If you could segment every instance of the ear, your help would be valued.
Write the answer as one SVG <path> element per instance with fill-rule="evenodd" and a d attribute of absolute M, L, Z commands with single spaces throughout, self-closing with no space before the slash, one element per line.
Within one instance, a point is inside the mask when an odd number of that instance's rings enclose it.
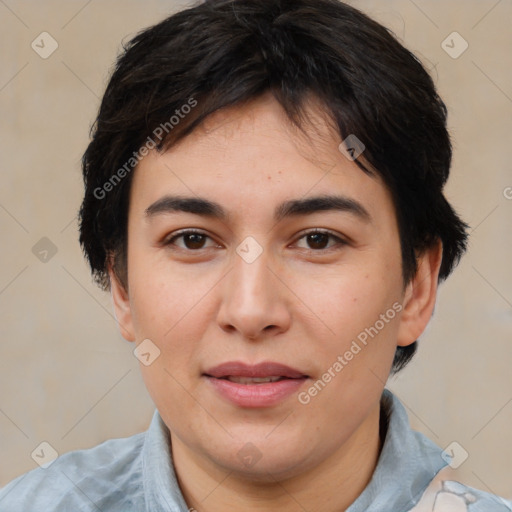
<path fill-rule="evenodd" d="M 442 244 L 439 240 L 438 243 L 421 254 L 418 260 L 418 268 L 415 276 L 408 284 L 404 294 L 402 315 L 401 314 L 397 345 L 400 346 L 406 346 L 415 342 L 425 329 L 433 313 L 436 299 L 439 273 L 442 257 Z"/>
<path fill-rule="evenodd" d="M 131 305 L 128 291 L 125 288 L 119 281 L 113 269 L 112 262 L 109 257 L 108 271 L 110 282 L 111 294 L 114 307 L 115 315 L 122 337 L 129 342 L 135 341 L 135 332 L 133 326 L 131 307 Z"/>

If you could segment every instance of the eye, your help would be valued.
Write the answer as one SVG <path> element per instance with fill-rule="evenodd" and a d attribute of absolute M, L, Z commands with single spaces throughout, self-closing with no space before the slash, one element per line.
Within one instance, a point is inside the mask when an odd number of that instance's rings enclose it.
<path fill-rule="evenodd" d="M 314 230 L 309 232 L 302 235 L 298 240 L 306 239 L 306 242 L 311 246 L 305 248 L 315 251 L 329 249 L 338 245 L 345 245 L 348 243 L 346 241 L 328 231 L 320 230 Z M 330 239 L 336 241 L 336 244 L 326 247 Z"/>
<path fill-rule="evenodd" d="M 166 246 L 174 245 L 184 250 L 195 251 L 208 248 L 205 244 L 208 239 L 213 240 L 203 232 L 195 230 L 183 230 L 166 239 L 163 244 Z M 346 245 L 346 241 L 330 232 L 323 230 L 313 230 L 302 235 L 298 240 L 305 239 L 309 247 L 303 247 L 306 249 L 311 250 L 316 252 L 330 249 L 334 247 Z M 182 244 L 175 244 L 178 239 L 182 239 Z M 328 247 L 329 240 L 336 242 Z M 215 243 L 209 247 L 220 247 Z"/>
<path fill-rule="evenodd" d="M 189 250 L 198 250 L 206 248 L 205 245 L 206 240 L 211 238 L 207 235 L 200 231 L 192 230 L 185 230 L 175 234 L 169 238 L 164 241 L 164 245 L 176 245 L 182 249 Z M 183 245 L 179 245 L 174 243 L 177 239 L 183 239 Z"/>

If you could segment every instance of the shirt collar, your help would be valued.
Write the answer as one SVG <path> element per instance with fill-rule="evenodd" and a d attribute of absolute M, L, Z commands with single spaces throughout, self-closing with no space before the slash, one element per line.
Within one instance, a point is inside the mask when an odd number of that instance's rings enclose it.
<path fill-rule="evenodd" d="M 411 429 L 406 411 L 404 407 L 399 400 L 391 391 L 384 389 L 381 400 L 381 414 L 387 427 L 387 431 L 377 465 L 370 482 L 359 496 L 346 512 L 379 512 L 383 510 L 404 511 L 410 510 L 418 501 L 430 482 L 441 469 L 448 464 L 441 457 L 442 450 L 424 435 Z"/>
<path fill-rule="evenodd" d="M 346 512 L 379 512 L 383 510 L 406 511 L 415 505 L 433 478 L 446 464 L 441 455 L 441 449 L 421 433 L 414 431 L 410 428 L 407 413 L 399 400 L 391 391 L 384 389 L 381 400 L 381 417 L 386 428 L 386 435 L 376 468 L 368 485 Z M 147 433 L 142 454 L 144 491 L 146 498 L 146 512 L 165 509 L 171 512 L 180 512 L 188 509 L 178 484 L 172 460 L 169 430 L 156 410 Z"/>
<path fill-rule="evenodd" d="M 146 512 L 152 512 L 164 510 L 171 512 L 181 512 L 188 509 L 178 484 L 172 460 L 169 430 L 157 410 L 155 410 L 144 444 L 142 457 L 144 493 L 146 500 Z"/>

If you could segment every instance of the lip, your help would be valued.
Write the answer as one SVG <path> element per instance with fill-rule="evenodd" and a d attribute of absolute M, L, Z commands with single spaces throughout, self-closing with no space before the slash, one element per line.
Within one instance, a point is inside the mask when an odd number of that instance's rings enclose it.
<path fill-rule="evenodd" d="M 273 362 L 264 362 L 254 365 L 249 365 L 242 362 L 233 361 L 224 363 L 206 371 L 203 376 L 209 383 L 215 392 L 232 403 L 240 407 L 254 408 L 269 407 L 278 404 L 299 390 L 299 389 L 309 377 L 298 370 L 282 364 Z M 236 377 L 257 377 L 262 378 L 276 376 L 285 378 L 275 382 L 252 384 L 242 384 L 226 380 L 227 376 Z"/>
<path fill-rule="evenodd" d="M 211 368 L 204 372 L 204 374 L 211 377 L 220 378 L 231 376 L 236 377 L 260 377 L 262 378 L 276 376 L 286 377 L 292 379 L 308 376 L 299 370 L 277 362 L 266 361 L 255 365 L 251 365 L 237 361 L 230 361 Z"/>

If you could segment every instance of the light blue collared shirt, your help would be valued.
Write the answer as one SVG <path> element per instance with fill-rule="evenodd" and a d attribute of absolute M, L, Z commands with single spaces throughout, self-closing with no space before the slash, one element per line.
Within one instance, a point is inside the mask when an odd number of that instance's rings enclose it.
<path fill-rule="evenodd" d="M 177 481 L 172 460 L 169 431 L 156 410 L 148 431 L 126 438 L 109 440 L 91 449 L 74 451 L 61 455 L 47 469 L 37 468 L 19 477 L 0 490 L 0 512 L 186 512 L 190 510 L 184 499 Z M 387 432 L 377 466 L 370 482 L 346 512 L 407 512 L 417 504 L 423 493 L 435 476 L 447 464 L 441 456 L 442 450 L 422 434 L 411 429 L 406 411 L 397 397 L 388 390 L 384 390 L 381 401 L 381 411 L 387 424 Z M 496 496 L 457 483 L 459 491 L 470 492 L 474 499 L 467 507 L 467 512 L 512 512 L 512 503 Z"/>

